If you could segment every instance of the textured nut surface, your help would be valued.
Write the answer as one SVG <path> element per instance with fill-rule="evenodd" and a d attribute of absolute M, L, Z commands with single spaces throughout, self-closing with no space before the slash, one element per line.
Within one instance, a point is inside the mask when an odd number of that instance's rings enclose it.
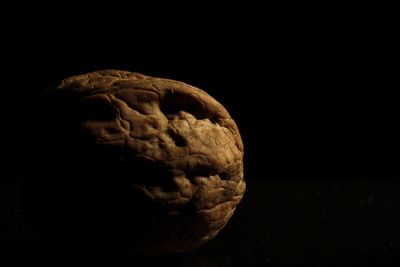
<path fill-rule="evenodd" d="M 51 118 L 41 117 L 39 136 L 41 146 L 46 147 L 49 155 L 60 160 L 49 159 L 58 170 L 65 169 L 65 163 L 69 162 L 68 168 L 75 168 L 78 181 L 106 174 L 107 178 L 97 179 L 105 182 L 119 179 L 123 187 L 127 187 L 132 198 L 124 198 L 125 203 L 122 212 L 131 214 L 123 218 L 128 222 L 124 234 L 125 243 L 133 251 L 138 253 L 155 254 L 187 251 L 195 249 L 215 236 L 227 223 L 241 200 L 245 190 L 245 183 L 243 179 L 243 145 L 237 126 L 223 106 L 202 90 L 177 81 L 155 78 L 132 72 L 112 70 L 104 70 L 68 78 L 47 92 L 47 105 L 52 105 Z M 84 176 L 78 167 L 86 169 Z M 89 186 L 85 193 L 91 194 Z"/>

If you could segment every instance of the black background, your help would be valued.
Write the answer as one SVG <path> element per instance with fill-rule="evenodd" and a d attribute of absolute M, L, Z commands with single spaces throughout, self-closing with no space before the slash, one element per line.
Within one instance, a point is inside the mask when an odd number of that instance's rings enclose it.
<path fill-rule="evenodd" d="M 101 69 L 121 69 L 183 81 L 207 91 L 225 106 L 239 125 L 245 146 L 245 176 L 248 182 L 247 196 L 232 221 L 217 239 L 195 254 L 178 257 L 163 258 L 160 262 L 174 262 L 181 266 L 244 266 L 346 266 L 389 265 L 397 261 L 400 244 L 397 232 L 399 201 L 397 194 L 399 170 L 397 152 L 398 148 L 396 125 L 398 109 L 394 95 L 384 88 L 375 86 L 369 72 L 364 73 L 362 82 L 353 83 L 352 1 L 322 1 L 322 3 L 270 3 L 254 5 L 250 3 L 206 4 L 199 2 L 176 5 L 155 3 L 123 5 L 116 3 L 89 5 L 69 3 L 20 5 L 16 3 L 1 10 L 1 121 L 0 142 L 4 165 L 1 180 L 1 242 L 3 250 L 17 258 L 26 257 L 49 259 L 53 256 L 41 245 L 40 238 L 23 219 L 19 210 L 19 178 L 24 152 L 23 138 L 33 109 L 43 91 L 64 77 Z"/>
<path fill-rule="evenodd" d="M 11 119 L 5 125 L 18 129 L 25 120 L 26 115 L 40 92 L 67 76 L 100 69 L 122 69 L 157 76 L 180 80 L 204 89 L 225 105 L 239 125 L 246 145 L 246 166 L 250 179 L 261 179 L 273 176 L 325 176 L 364 175 L 372 172 L 391 175 L 393 171 L 398 172 L 383 148 L 388 145 L 385 140 L 389 130 L 376 111 L 387 105 L 377 103 L 367 104 L 370 94 L 363 89 L 354 89 L 352 85 L 351 20 L 351 4 L 347 1 L 323 4 L 268 4 L 264 6 L 247 4 L 208 5 L 198 3 L 174 6 L 164 4 L 133 5 L 124 7 L 116 4 L 100 4 L 94 5 L 70 4 L 34 5 L 21 7 L 17 5 L 2 11 L 3 51 L 2 63 L 3 103 L 2 114 Z M 5 132 L 10 135 L 2 139 L 13 139 L 21 130 Z"/>

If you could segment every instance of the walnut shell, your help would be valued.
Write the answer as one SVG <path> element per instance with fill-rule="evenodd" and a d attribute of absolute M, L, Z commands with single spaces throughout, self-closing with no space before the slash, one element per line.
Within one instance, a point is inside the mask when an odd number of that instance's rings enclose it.
<path fill-rule="evenodd" d="M 135 253 L 148 254 L 161 254 L 194 250 L 214 237 L 227 223 L 244 194 L 245 184 L 243 177 L 243 144 L 236 124 L 222 105 L 202 90 L 178 81 L 151 77 L 126 71 L 104 70 L 66 78 L 56 87 L 48 90 L 33 134 L 36 147 L 44 156 L 34 156 L 31 171 L 39 178 L 31 179 L 30 191 L 34 186 L 36 194 L 40 191 L 41 199 L 31 200 L 36 218 L 41 214 L 47 224 L 46 229 L 62 232 L 67 236 L 78 232 L 88 239 L 99 240 L 114 240 Z"/>

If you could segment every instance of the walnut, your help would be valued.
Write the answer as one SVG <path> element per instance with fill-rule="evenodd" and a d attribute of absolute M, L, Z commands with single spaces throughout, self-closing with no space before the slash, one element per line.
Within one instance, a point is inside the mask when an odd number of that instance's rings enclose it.
<path fill-rule="evenodd" d="M 64 236 L 78 240 L 84 236 L 88 242 L 95 240 L 102 242 L 112 240 L 136 253 L 147 254 L 160 254 L 189 251 L 193 250 L 215 237 L 227 223 L 244 194 L 245 184 L 243 177 L 243 145 L 237 126 L 224 107 L 204 91 L 178 81 L 151 77 L 126 71 L 104 70 L 66 78 L 56 87 L 49 89 L 42 104 L 42 110 L 34 125 L 32 151 L 41 151 L 33 156 L 30 171 L 36 177 L 28 180 L 26 193 L 33 220 L 47 232 L 62 232 Z"/>

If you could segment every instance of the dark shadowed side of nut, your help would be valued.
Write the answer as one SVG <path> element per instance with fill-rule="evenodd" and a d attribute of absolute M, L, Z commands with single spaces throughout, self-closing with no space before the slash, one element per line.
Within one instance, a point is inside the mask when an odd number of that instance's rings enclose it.
<path fill-rule="evenodd" d="M 243 145 L 237 126 L 224 107 L 204 91 L 181 82 L 147 76 L 126 71 L 104 70 L 67 78 L 46 92 L 38 115 L 33 125 L 28 156 L 28 166 L 24 178 L 23 206 L 28 219 L 48 238 L 71 244 L 75 242 L 80 246 L 107 246 L 122 247 L 132 252 L 142 254 L 161 254 L 192 251 L 213 238 L 227 223 L 244 194 L 245 184 L 243 177 Z"/>

